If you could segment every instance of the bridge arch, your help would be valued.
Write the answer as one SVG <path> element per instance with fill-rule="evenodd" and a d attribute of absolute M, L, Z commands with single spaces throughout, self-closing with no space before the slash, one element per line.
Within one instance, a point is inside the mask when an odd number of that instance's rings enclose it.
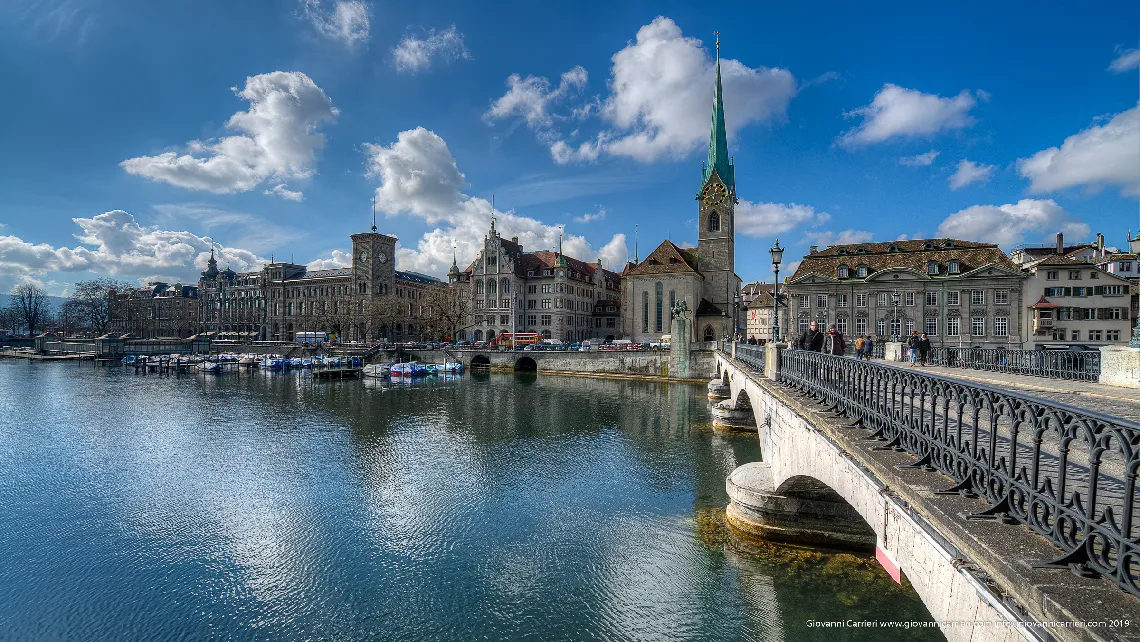
<path fill-rule="evenodd" d="M 516 360 L 514 366 L 514 370 L 528 372 L 537 372 L 537 363 L 532 357 L 524 356 Z"/>
<path fill-rule="evenodd" d="M 471 360 L 471 367 L 489 367 L 491 363 L 490 359 L 486 355 L 478 354 L 473 356 Z"/>

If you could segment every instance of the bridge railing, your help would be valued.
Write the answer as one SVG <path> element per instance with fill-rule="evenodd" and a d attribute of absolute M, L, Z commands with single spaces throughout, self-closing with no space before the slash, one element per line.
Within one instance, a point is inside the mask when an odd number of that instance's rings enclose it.
<path fill-rule="evenodd" d="M 871 431 L 870 437 L 885 442 L 878 449 L 907 451 L 918 459 L 910 466 L 940 472 L 956 482 L 940 493 L 957 493 L 986 500 L 991 507 L 968 518 L 989 518 L 1012 524 L 1022 524 L 1050 540 L 1064 552 L 1054 560 L 1038 564 L 1046 568 L 1069 568 L 1081 574 L 1103 576 L 1133 595 L 1140 596 L 1140 505 L 1136 485 L 1140 461 L 1140 424 L 988 386 L 967 383 L 899 367 L 793 349 L 780 354 L 780 383 L 811 397 L 854 421 L 850 427 Z"/>
<path fill-rule="evenodd" d="M 1101 354 L 1099 350 L 1070 351 L 1006 349 L 998 348 L 936 347 L 931 350 L 931 361 L 935 365 L 983 370 L 1071 380 L 1098 381 L 1101 371 Z"/>
<path fill-rule="evenodd" d="M 735 356 L 738 361 L 742 362 L 760 374 L 764 373 L 765 368 L 766 346 L 746 344 L 738 342 L 735 347 Z"/>

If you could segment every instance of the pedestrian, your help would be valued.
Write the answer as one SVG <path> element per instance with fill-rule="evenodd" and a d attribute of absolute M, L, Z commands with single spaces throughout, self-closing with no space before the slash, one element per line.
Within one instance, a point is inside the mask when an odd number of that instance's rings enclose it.
<path fill-rule="evenodd" d="M 865 360 L 869 360 L 873 357 L 874 341 L 872 335 L 868 334 L 865 338 L 864 351 L 864 356 Z"/>
<path fill-rule="evenodd" d="M 830 325 L 827 334 L 827 352 L 835 356 L 844 356 L 846 348 L 845 340 L 842 333 L 838 331 L 834 325 Z"/>
<path fill-rule="evenodd" d="M 907 339 L 907 343 L 909 363 L 912 367 L 916 365 L 918 357 L 920 339 L 917 331 L 912 331 L 911 336 Z"/>
<path fill-rule="evenodd" d="M 857 360 L 863 359 L 865 346 L 866 346 L 866 339 L 861 336 L 856 339 L 855 344 L 855 348 L 856 352 L 855 355 Z"/>
<path fill-rule="evenodd" d="M 818 325 L 816 321 L 811 321 L 808 329 L 803 332 L 797 340 L 798 346 L 801 349 L 816 352 L 822 352 L 824 347 L 825 334 L 819 331 Z"/>
<path fill-rule="evenodd" d="M 932 348 L 931 342 L 926 333 L 922 333 L 919 343 L 919 355 L 920 365 L 926 366 L 928 361 L 929 355 Z"/>

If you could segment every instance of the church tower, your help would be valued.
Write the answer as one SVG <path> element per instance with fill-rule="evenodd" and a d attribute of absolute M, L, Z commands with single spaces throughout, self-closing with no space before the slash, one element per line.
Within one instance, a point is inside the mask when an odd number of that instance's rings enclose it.
<path fill-rule="evenodd" d="M 738 280 L 735 275 L 734 210 L 737 203 L 733 163 L 728 153 L 727 137 L 724 116 L 718 34 L 716 45 L 716 57 L 715 84 L 708 158 L 703 167 L 700 191 L 696 197 L 699 203 L 698 229 L 698 270 L 704 277 L 702 292 L 704 298 L 724 312 L 733 317 L 731 307 Z"/>

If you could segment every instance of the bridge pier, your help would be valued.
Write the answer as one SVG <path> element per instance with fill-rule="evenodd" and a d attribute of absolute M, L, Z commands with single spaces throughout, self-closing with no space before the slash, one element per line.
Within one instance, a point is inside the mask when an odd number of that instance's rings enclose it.
<path fill-rule="evenodd" d="M 876 539 L 875 533 L 852 506 L 833 490 L 822 483 L 806 477 L 796 477 L 776 489 L 771 465 L 764 462 L 752 462 L 739 467 L 726 479 L 726 487 L 731 501 L 726 511 L 727 522 L 734 531 L 747 537 L 810 546 L 868 551 L 873 550 Z"/>
<path fill-rule="evenodd" d="M 707 390 L 707 396 L 710 400 L 719 401 L 729 399 L 731 395 L 731 389 L 729 384 L 722 382 L 721 378 L 718 377 L 713 379 L 708 383 Z"/>

